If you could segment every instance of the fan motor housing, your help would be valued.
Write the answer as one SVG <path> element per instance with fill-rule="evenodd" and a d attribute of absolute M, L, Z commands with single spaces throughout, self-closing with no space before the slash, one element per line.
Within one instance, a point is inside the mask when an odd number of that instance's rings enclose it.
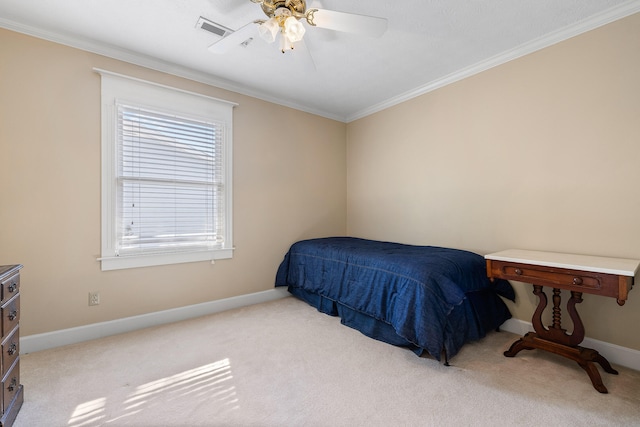
<path fill-rule="evenodd" d="M 274 17 L 275 11 L 281 8 L 285 8 L 290 10 L 294 16 L 297 15 L 304 15 L 306 8 L 306 0 L 278 0 L 274 1 L 265 1 L 261 3 L 261 7 L 264 13 L 269 17 Z"/>

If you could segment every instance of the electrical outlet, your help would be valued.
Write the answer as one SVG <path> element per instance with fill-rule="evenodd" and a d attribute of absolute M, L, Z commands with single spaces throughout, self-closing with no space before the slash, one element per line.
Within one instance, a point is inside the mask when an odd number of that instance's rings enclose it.
<path fill-rule="evenodd" d="M 89 306 L 93 306 L 101 304 L 100 303 L 100 296 L 99 292 L 89 292 Z"/>

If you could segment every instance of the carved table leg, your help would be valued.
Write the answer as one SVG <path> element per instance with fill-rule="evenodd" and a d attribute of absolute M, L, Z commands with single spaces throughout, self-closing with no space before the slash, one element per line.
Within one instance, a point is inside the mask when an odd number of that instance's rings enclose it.
<path fill-rule="evenodd" d="M 609 362 L 595 350 L 578 346 L 584 338 L 585 330 L 575 306 L 583 301 L 581 292 L 571 292 L 571 297 L 567 304 L 567 310 L 574 324 L 573 334 L 568 334 L 561 326 L 560 289 L 553 289 L 553 325 L 547 329 L 542 323 L 542 314 L 547 305 L 547 298 L 540 285 L 534 285 L 534 294 L 540 299 L 532 319 L 535 332 L 530 332 L 512 344 L 509 349 L 503 353 L 508 357 L 513 357 L 522 350 L 542 349 L 568 358 L 577 362 L 581 368 L 585 370 L 589 376 L 595 389 L 602 393 L 608 392 L 602 381 L 600 374 L 595 364 L 600 364 L 606 373 L 619 374 L 616 370 L 612 368 Z"/>
<path fill-rule="evenodd" d="M 526 337 L 521 338 L 513 343 L 508 350 L 503 353 L 505 357 L 512 357 L 516 356 L 516 354 L 522 350 L 533 350 L 535 347 L 528 344 L 525 338 L 531 333 L 529 333 L 524 336 Z"/>

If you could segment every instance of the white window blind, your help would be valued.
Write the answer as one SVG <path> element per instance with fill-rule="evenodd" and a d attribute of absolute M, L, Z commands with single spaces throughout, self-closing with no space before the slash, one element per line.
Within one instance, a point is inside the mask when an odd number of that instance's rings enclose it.
<path fill-rule="evenodd" d="M 103 70 L 96 70 L 101 76 L 102 146 L 102 250 L 100 258 L 102 270 L 108 270 L 231 258 L 233 253 L 232 224 L 232 114 L 234 103 L 121 75 Z"/>
<path fill-rule="evenodd" d="M 116 255 L 134 253 L 159 252 L 221 248 L 224 244 L 224 174 L 223 153 L 224 127 L 221 123 L 199 121 L 186 117 L 165 114 L 129 105 L 117 104 L 118 188 L 118 202 L 117 209 L 118 223 Z"/>

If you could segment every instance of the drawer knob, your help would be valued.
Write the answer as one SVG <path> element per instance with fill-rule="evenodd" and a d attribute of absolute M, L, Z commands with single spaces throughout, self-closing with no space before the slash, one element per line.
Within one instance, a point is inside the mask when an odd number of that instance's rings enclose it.
<path fill-rule="evenodd" d="M 18 382 L 16 377 L 13 377 L 10 383 L 7 388 L 7 389 L 9 392 L 13 392 L 15 388 L 16 387 Z"/>
<path fill-rule="evenodd" d="M 17 318 L 18 312 L 17 310 L 13 310 L 8 314 L 8 318 L 11 322 L 12 321 Z"/>
<path fill-rule="evenodd" d="M 17 344 L 12 342 L 10 346 L 7 350 L 7 354 L 10 356 L 16 353 L 17 351 Z"/>
<path fill-rule="evenodd" d="M 573 280 L 573 284 L 576 285 L 581 285 L 583 282 L 582 278 L 578 277 L 574 277 Z"/>
<path fill-rule="evenodd" d="M 518 268 L 515 269 L 515 274 L 518 275 L 522 275 L 522 270 Z"/>
<path fill-rule="evenodd" d="M 9 293 L 14 293 L 17 288 L 17 284 L 15 283 L 11 283 L 13 284 L 9 285 L 7 289 Z"/>

